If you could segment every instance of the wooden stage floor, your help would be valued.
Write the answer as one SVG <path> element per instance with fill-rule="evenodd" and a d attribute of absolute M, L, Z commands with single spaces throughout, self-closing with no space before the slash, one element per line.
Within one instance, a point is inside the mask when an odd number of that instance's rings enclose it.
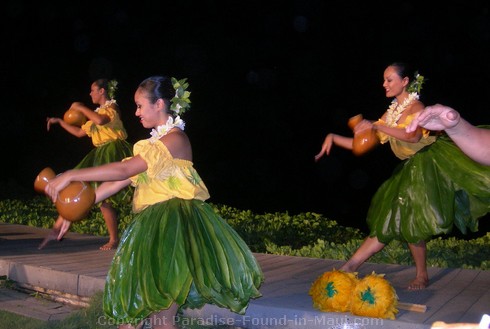
<path fill-rule="evenodd" d="M 384 273 L 396 290 L 400 302 L 426 305 L 426 312 L 400 310 L 395 320 L 384 320 L 356 317 L 348 313 L 325 313 L 314 309 L 308 291 L 315 279 L 324 272 L 340 267 L 342 262 L 334 260 L 272 255 L 268 254 L 255 254 L 262 267 L 266 279 L 261 289 L 263 296 L 251 302 L 245 316 L 239 316 L 213 306 L 189 312 L 188 316 L 220 319 L 224 317 L 233 318 L 237 327 L 252 328 L 280 327 L 285 328 L 340 328 L 339 323 L 347 323 L 356 328 L 430 328 L 435 321 L 443 321 L 447 323 L 479 323 L 484 314 L 490 314 L 490 271 L 455 269 L 429 268 L 431 283 L 425 290 L 414 292 L 405 290 L 406 285 L 414 275 L 414 267 L 367 263 L 358 270 L 360 278 L 372 272 Z M 62 242 L 52 242 L 41 251 L 36 248 L 49 230 L 26 226 L 0 223 L 0 274 L 28 287 L 44 289 L 67 296 L 78 297 L 82 300 L 103 289 L 106 274 L 115 251 L 99 251 L 99 246 L 106 242 L 107 238 L 72 233 L 68 233 Z"/>

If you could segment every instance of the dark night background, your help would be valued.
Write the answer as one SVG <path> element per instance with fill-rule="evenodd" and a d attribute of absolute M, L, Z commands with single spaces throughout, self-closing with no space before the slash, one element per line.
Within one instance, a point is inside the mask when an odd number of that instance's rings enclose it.
<path fill-rule="evenodd" d="M 117 98 L 131 142 L 148 137 L 150 132 L 142 128 L 134 114 L 133 94 L 139 82 L 151 75 L 162 74 L 189 79 L 193 107 L 184 117 L 193 146 L 195 165 L 212 194 L 209 201 L 260 212 L 319 212 L 343 224 L 364 228 L 367 209 L 373 193 L 398 162 L 387 144 L 362 157 L 355 157 L 348 151 L 336 147 L 331 155 L 316 163 L 313 159 L 328 132 L 350 135 L 346 124 L 349 117 L 359 113 L 376 120 L 389 106 L 382 87 L 382 72 L 391 61 L 411 62 L 428 79 L 420 98 L 425 104 L 441 103 L 455 107 L 473 124 L 490 123 L 487 104 L 490 85 L 490 6 L 487 2 L 459 1 L 437 6 L 415 1 L 366 2 L 306 0 L 285 1 L 187 1 L 119 2 L 115 1 L 85 2 L 74 1 L 61 5 L 9 0 L 2 11 L 1 67 L 4 112 L 1 121 L 3 163 L 0 198 L 34 195 L 32 184 L 38 172 L 48 165 L 58 173 L 76 165 L 92 147 L 89 138 L 77 139 L 56 126 L 48 134 L 45 124 L 46 116 L 62 116 L 73 100 L 90 103 L 90 83 L 101 76 L 119 80 Z"/>

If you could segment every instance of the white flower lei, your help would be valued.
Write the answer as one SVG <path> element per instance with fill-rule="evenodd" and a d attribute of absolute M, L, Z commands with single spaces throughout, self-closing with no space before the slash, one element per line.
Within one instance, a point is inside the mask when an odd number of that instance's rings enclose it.
<path fill-rule="evenodd" d="M 113 99 L 106 101 L 105 104 L 99 107 L 98 106 L 94 112 L 99 112 L 100 109 L 103 108 L 109 107 L 111 105 L 117 102 L 116 101 L 115 99 L 114 99 Z"/>
<path fill-rule="evenodd" d="M 405 109 L 415 100 L 419 100 L 419 94 L 415 92 L 411 92 L 408 96 L 403 102 L 400 106 L 396 98 L 392 101 L 392 102 L 387 111 L 387 115 L 386 122 L 389 127 L 396 127 L 397 123 Z"/>
<path fill-rule="evenodd" d="M 171 116 L 170 115 L 166 123 L 155 128 L 150 133 L 152 137 L 150 139 L 152 143 L 164 136 L 172 129 L 175 127 L 180 128 L 178 129 L 184 130 L 185 128 L 185 122 L 178 115 L 175 119 Z"/>

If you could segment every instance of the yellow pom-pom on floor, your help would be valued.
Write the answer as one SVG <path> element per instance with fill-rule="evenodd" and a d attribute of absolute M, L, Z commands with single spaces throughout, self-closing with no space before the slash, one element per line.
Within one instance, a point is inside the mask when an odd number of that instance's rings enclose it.
<path fill-rule="evenodd" d="M 318 309 L 325 312 L 345 312 L 349 311 L 352 297 L 352 293 L 358 281 L 356 273 L 349 273 L 337 270 L 323 273 L 322 275 L 317 278 L 310 288 L 309 293 L 312 297 L 313 301 L 313 306 Z"/>
<path fill-rule="evenodd" d="M 353 292 L 350 312 L 355 315 L 389 319 L 395 319 L 395 316 L 398 312 L 397 308 L 398 300 L 395 289 L 391 285 L 384 277 L 384 274 L 377 274 L 373 272 L 372 274 L 368 275 L 359 281 Z"/>

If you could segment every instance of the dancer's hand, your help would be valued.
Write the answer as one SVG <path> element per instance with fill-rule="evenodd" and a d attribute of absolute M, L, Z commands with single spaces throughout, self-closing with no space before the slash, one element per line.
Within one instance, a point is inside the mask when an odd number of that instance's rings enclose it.
<path fill-rule="evenodd" d="M 48 183 L 46 185 L 44 190 L 46 194 L 52 201 L 52 202 L 56 202 L 57 199 L 60 191 L 64 189 L 71 182 L 69 172 L 68 172 L 61 174 L 52 179 L 50 179 Z"/>
<path fill-rule="evenodd" d="M 332 147 L 333 143 L 334 134 L 330 133 L 326 136 L 320 152 L 316 155 L 315 156 L 315 161 L 317 161 L 326 154 L 328 156 Z"/>
<path fill-rule="evenodd" d="M 59 118 L 51 117 L 47 117 L 46 122 L 47 120 L 47 131 L 49 131 L 51 126 L 51 125 L 56 124 L 60 124 L 58 123 L 62 120 Z"/>
<path fill-rule="evenodd" d="M 65 219 L 63 219 L 63 221 L 62 225 L 60 229 L 60 231 L 57 237 L 57 240 L 61 240 L 63 237 L 69 230 L 72 222 Z"/>

